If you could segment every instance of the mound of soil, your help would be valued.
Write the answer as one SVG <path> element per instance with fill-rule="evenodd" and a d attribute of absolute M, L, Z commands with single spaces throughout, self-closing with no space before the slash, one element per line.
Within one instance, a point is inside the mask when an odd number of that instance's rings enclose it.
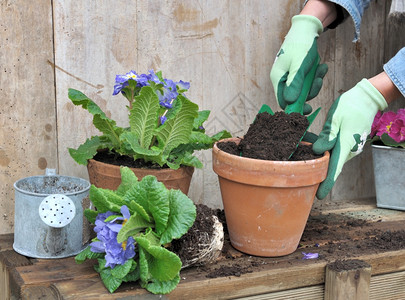
<path fill-rule="evenodd" d="M 272 115 L 266 112 L 258 114 L 241 141 L 238 145 L 233 142 L 221 142 L 217 144 L 218 148 L 231 154 L 249 158 L 278 161 L 284 161 L 291 160 L 295 161 L 302 160 L 308 160 L 321 157 L 313 153 L 311 146 L 307 145 L 298 144 L 301 138 L 304 134 L 309 126 L 309 122 L 306 117 L 298 113 L 286 114 L 283 110 Z"/>

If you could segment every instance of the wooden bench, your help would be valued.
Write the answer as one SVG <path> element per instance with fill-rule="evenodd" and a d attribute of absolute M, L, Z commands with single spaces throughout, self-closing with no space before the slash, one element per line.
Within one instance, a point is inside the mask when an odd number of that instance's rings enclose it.
<path fill-rule="evenodd" d="M 123 284 L 114 294 L 110 294 L 104 287 L 98 275 L 93 268 L 93 262 L 88 261 L 80 265 L 76 264 L 73 257 L 63 259 L 51 260 L 27 258 L 12 250 L 13 234 L 0 235 L 0 299 L 185 299 L 228 299 L 232 298 L 257 299 L 344 299 L 351 290 L 357 290 L 357 294 L 351 299 L 405 299 L 405 243 L 392 243 L 392 249 L 382 249 L 391 243 L 384 240 L 385 235 L 405 230 L 405 212 L 376 208 L 373 199 L 354 202 L 331 203 L 316 201 L 299 247 L 294 253 L 284 257 L 272 258 L 253 257 L 239 252 L 232 248 L 226 239 L 223 254 L 217 262 L 209 266 L 193 267 L 181 271 L 181 282 L 173 292 L 165 296 L 153 295 L 133 283 Z M 348 270 L 326 273 L 326 267 L 337 261 L 353 260 L 360 260 L 370 266 L 355 270 Z M 212 276 L 216 271 L 225 267 L 229 268 L 238 267 L 240 272 L 220 277 Z M 304 260 L 302 252 L 320 253 L 318 259 Z"/>

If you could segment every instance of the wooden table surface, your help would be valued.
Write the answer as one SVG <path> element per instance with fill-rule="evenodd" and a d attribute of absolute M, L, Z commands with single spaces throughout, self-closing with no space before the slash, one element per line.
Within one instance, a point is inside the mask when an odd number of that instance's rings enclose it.
<path fill-rule="evenodd" d="M 361 241 L 376 239 L 376 232 L 405 230 L 405 212 L 375 208 L 374 201 L 365 200 L 356 202 L 329 203 L 318 201 L 314 206 L 299 248 L 292 254 L 283 257 L 273 258 L 254 257 L 240 253 L 227 244 L 223 256 L 213 265 L 206 267 L 192 267 L 181 271 L 181 282 L 174 291 L 167 295 L 153 295 L 133 283 L 125 283 L 113 294 L 108 293 L 94 269 L 92 260 L 81 264 L 76 264 L 73 257 L 62 259 L 31 259 L 16 253 L 12 248 L 13 234 L 0 235 L 0 299 L 215 299 L 246 298 L 256 299 L 323 299 L 324 295 L 325 269 L 326 265 L 338 259 L 360 259 L 371 265 L 370 299 L 405 299 L 405 247 L 398 249 L 358 249 L 350 253 L 349 249 L 356 249 Z M 251 270 L 232 276 L 209 278 L 210 272 L 224 266 L 245 266 L 247 261 L 251 262 Z M 302 260 L 302 252 L 316 252 L 320 254 L 320 259 Z M 348 219 L 361 221 L 358 226 L 349 226 Z M 334 241 L 330 240 L 330 236 L 325 233 L 333 233 Z"/>

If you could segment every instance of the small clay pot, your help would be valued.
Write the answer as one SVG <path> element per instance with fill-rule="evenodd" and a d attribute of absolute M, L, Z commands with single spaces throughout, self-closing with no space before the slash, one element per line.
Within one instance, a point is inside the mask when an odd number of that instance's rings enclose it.
<path fill-rule="evenodd" d="M 304 161 L 271 161 L 246 158 L 233 155 L 220 150 L 215 143 L 213 150 L 213 170 L 218 175 L 228 230 L 233 247 L 245 253 L 258 256 L 273 257 L 290 254 L 296 250 L 305 227 L 319 184 L 326 178 L 329 160 L 329 152 L 325 153 L 321 158 Z M 240 138 L 231 138 L 219 141 L 221 142 L 232 141 L 236 143 L 240 142 Z"/>
<path fill-rule="evenodd" d="M 192 176 L 194 171 L 194 167 L 184 166 L 176 170 L 167 168 L 163 169 L 132 168 L 130 168 L 140 180 L 147 175 L 153 175 L 169 189 L 178 189 L 187 195 L 189 189 Z M 121 182 L 120 166 L 104 163 L 93 159 L 89 159 L 87 167 L 89 176 L 89 181 L 97 187 L 107 189 L 116 190 Z"/>

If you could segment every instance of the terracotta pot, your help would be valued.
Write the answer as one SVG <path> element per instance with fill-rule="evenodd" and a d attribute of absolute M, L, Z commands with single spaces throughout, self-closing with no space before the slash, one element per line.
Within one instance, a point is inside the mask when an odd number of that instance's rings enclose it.
<path fill-rule="evenodd" d="M 157 177 L 157 180 L 165 184 L 166 188 L 171 189 L 178 189 L 187 195 L 194 170 L 194 167 L 185 166 L 187 167 L 182 167 L 176 170 L 170 169 L 158 169 L 136 168 L 130 168 L 135 174 L 139 180 L 148 175 L 153 175 Z M 91 159 L 90 159 L 87 166 L 89 177 L 89 181 L 97 187 L 115 190 L 117 189 L 121 182 L 120 166 L 105 163 Z"/>
<path fill-rule="evenodd" d="M 228 230 L 233 247 L 247 254 L 270 257 L 288 255 L 296 250 L 305 227 L 319 183 L 323 181 L 326 177 L 329 159 L 329 153 L 318 159 L 303 161 L 271 161 L 246 158 L 233 155 L 220 150 L 215 143 L 213 150 L 213 170 L 218 175 Z M 239 144 L 240 138 L 229 138 L 221 141 L 233 141 Z"/>

